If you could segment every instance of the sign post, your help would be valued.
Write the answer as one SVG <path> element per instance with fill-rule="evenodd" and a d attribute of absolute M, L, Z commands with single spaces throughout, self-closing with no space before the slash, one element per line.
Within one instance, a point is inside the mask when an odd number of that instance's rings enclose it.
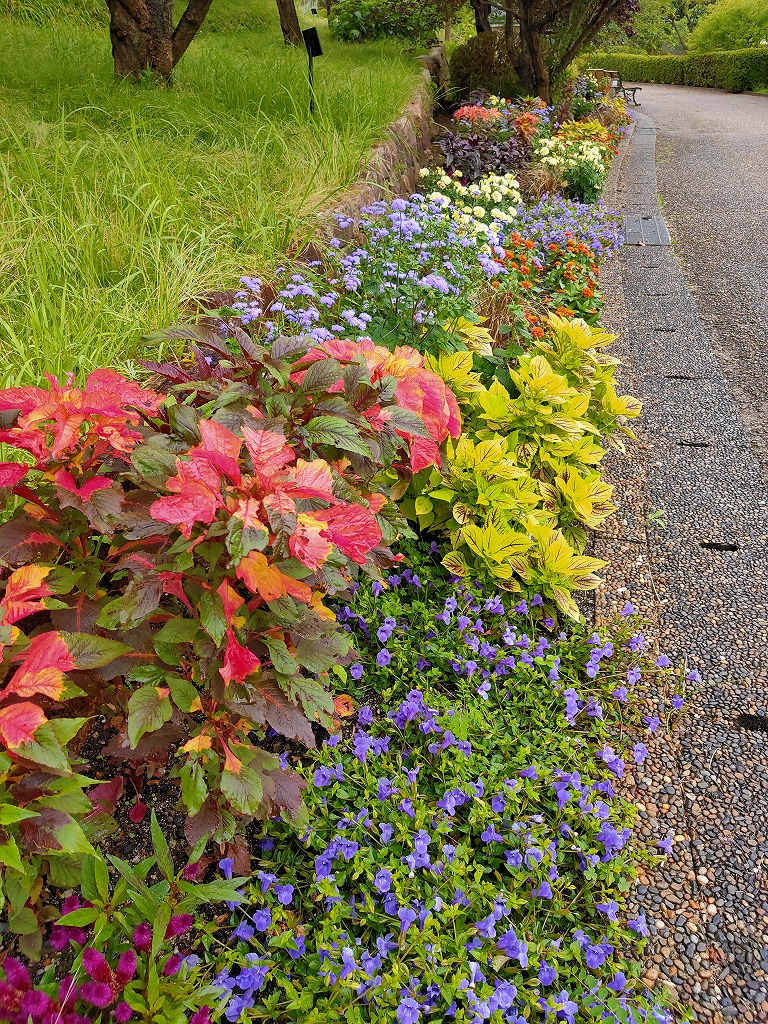
<path fill-rule="evenodd" d="M 315 109 L 314 73 L 313 62 L 315 57 L 323 56 L 323 53 L 316 27 L 311 27 L 302 32 L 308 55 L 310 104 L 310 113 L 314 115 Z"/>

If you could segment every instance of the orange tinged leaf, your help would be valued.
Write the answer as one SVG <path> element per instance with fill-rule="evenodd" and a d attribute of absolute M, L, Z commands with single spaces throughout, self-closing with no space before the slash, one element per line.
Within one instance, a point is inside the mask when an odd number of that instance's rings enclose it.
<path fill-rule="evenodd" d="M 42 608 L 41 599 L 53 593 L 44 582 L 52 568 L 32 564 L 23 566 L 12 573 L 8 579 L 4 596 L 0 602 L 0 623 L 10 625 Z"/>
<path fill-rule="evenodd" d="M 346 718 L 352 716 L 355 710 L 354 702 L 350 696 L 345 693 L 334 698 L 334 709 L 339 718 Z"/>
<path fill-rule="evenodd" d="M 192 738 L 180 748 L 185 752 L 199 752 L 207 749 L 211 749 L 212 745 L 212 740 L 210 736 L 202 733 L 197 736 Z"/>
<path fill-rule="evenodd" d="M 239 775 L 243 766 L 242 761 L 233 754 L 227 745 L 224 745 L 225 759 L 224 770 Z"/>
<path fill-rule="evenodd" d="M 37 729 L 47 721 L 45 714 L 38 706 L 27 702 L 20 702 L 0 709 L 0 738 L 9 750 L 15 750 L 23 744 L 32 740 Z"/>
<path fill-rule="evenodd" d="M 261 552 L 251 551 L 238 565 L 236 575 L 243 580 L 252 592 L 259 595 L 267 602 L 289 595 L 306 604 L 311 604 L 313 594 L 312 589 L 307 585 L 284 574 L 275 566 L 269 563 L 265 555 Z"/>
<path fill-rule="evenodd" d="M 329 501 L 333 501 L 333 482 L 330 467 L 324 460 L 318 459 L 308 462 L 298 458 L 296 465 L 294 480 L 285 486 L 285 491 L 295 498 L 318 498 Z"/>
<path fill-rule="evenodd" d="M 335 621 L 336 617 L 335 613 L 323 604 L 323 595 L 318 591 L 314 591 L 310 606 L 313 611 L 322 619 L 326 621 Z"/>

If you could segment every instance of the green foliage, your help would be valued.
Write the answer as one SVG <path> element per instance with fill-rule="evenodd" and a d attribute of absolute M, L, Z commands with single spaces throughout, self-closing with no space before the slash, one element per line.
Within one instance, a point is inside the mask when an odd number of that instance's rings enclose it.
<path fill-rule="evenodd" d="M 739 50 L 763 45 L 768 46 L 768 6 L 761 0 L 718 0 L 696 27 L 690 39 L 690 48 L 696 51 Z"/>
<path fill-rule="evenodd" d="M 443 560 L 452 573 L 467 580 L 478 578 L 506 590 L 536 593 L 568 615 L 579 616 L 572 592 L 596 587 L 599 581 L 594 573 L 605 564 L 582 554 L 586 543 L 586 528 L 596 529 L 616 508 L 610 501 L 613 488 L 603 481 L 597 469 L 605 451 L 600 442 L 622 447 L 615 432 L 631 434 L 624 420 L 639 415 L 640 406 L 633 398 L 617 396 L 613 383 L 616 361 L 602 351 L 615 337 L 578 322 L 550 316 L 549 331 L 509 371 L 509 390 L 496 379 L 486 388 L 472 371 L 469 353 L 445 354 L 429 362 L 459 394 L 464 414 L 463 435 L 449 450 L 447 474 L 430 469 L 416 476 L 403 510 L 425 529 L 447 532 L 452 551 Z"/>
<path fill-rule="evenodd" d="M 468 96 L 473 90 L 486 90 L 501 97 L 511 98 L 521 94 L 522 89 L 509 55 L 503 34 L 495 31 L 491 33 L 481 33 L 474 36 L 454 50 L 450 59 L 450 77 L 452 91 L 457 98 Z"/>
<path fill-rule="evenodd" d="M 432 41 L 445 21 L 446 5 L 438 0 L 334 0 L 329 17 L 329 26 L 333 37 L 346 42 L 362 42 L 386 38 L 402 38 L 418 44 Z"/>
<path fill-rule="evenodd" d="M 356 725 L 328 742 L 306 767 L 313 826 L 303 835 L 269 822 L 260 845 L 258 872 L 231 920 L 241 926 L 215 948 L 217 979 L 237 993 L 246 986 L 248 966 L 260 965 L 254 1015 L 258 1020 L 376 1024 L 427 1017 L 467 1019 L 503 1020 L 511 1006 L 513 1018 L 541 1022 L 564 989 L 589 1019 L 609 1008 L 622 1023 L 634 1019 L 629 1007 L 645 1006 L 638 963 L 630 958 L 644 924 L 629 913 L 627 899 L 637 859 L 656 860 L 630 833 L 634 810 L 613 792 L 614 775 L 624 772 L 623 756 L 604 746 L 635 714 L 627 701 L 626 673 L 659 674 L 650 659 L 637 651 L 636 622 L 627 618 L 592 635 L 581 626 L 558 636 L 538 607 L 510 614 L 492 590 L 448 585 L 443 575 L 419 555 L 405 574 L 394 576 L 382 592 L 363 585 L 340 612 L 352 630 L 363 673 L 353 692 L 361 704 Z M 621 1002 L 608 986 L 617 971 L 624 971 Z M 555 969 L 539 975 L 542 963 Z"/>
<path fill-rule="evenodd" d="M 737 93 L 768 86 L 768 47 L 703 53 L 692 53 L 685 55 L 644 56 L 632 54 L 616 53 L 593 54 L 590 59 L 597 64 L 617 69 L 625 82 L 646 82 L 718 88 Z"/>
<path fill-rule="evenodd" d="M 105 27 L 59 21 L 54 28 L 0 18 L 0 188 L 4 194 L 0 241 L 0 386 L 38 382 L 46 371 L 60 377 L 74 369 L 82 383 L 90 370 L 110 365 L 133 372 L 132 361 L 147 352 L 140 335 L 178 319 L 180 306 L 201 293 L 232 285 L 242 274 L 277 264 L 293 245 L 300 245 L 314 230 L 316 213 L 357 177 L 366 154 L 400 113 L 418 83 L 419 67 L 402 57 L 397 43 L 362 46 L 330 45 L 316 72 L 317 115 L 309 116 L 305 53 L 283 46 L 274 1 L 254 7 L 255 16 L 270 10 L 270 24 L 254 20 L 253 30 L 217 31 L 218 0 L 210 13 L 211 31 L 203 30 L 181 62 L 171 90 L 115 85 Z"/>
<path fill-rule="evenodd" d="M 32 982 L 29 971 L 13 958 L 6 958 L 3 965 L 6 980 L 3 991 L 5 1008 L 25 992 L 45 993 L 50 1000 L 45 1010 L 65 1021 L 73 1011 L 83 1015 L 76 1018 L 100 1024 L 118 1020 L 187 1024 L 192 1009 L 215 1004 L 221 991 L 207 983 L 193 963 L 184 962 L 177 948 L 195 941 L 203 923 L 195 919 L 211 912 L 216 903 L 238 899 L 238 887 L 246 878 L 219 879 L 207 885 L 191 881 L 199 872 L 199 863 L 177 872 L 170 851 L 153 811 L 150 829 L 155 854 L 133 865 L 111 856 L 111 871 L 99 850 L 83 856 L 70 887 L 79 889 L 79 894 L 67 897 L 58 916 L 52 906 L 48 916 L 54 920 L 47 938 L 55 951 L 66 954 L 75 980 L 62 981 L 56 964 L 49 966 Z M 197 1015 L 197 1021 L 207 1021 L 207 1015 Z M 45 1005 L 44 999 L 33 1005 Z"/>
<path fill-rule="evenodd" d="M 711 9 L 714 0 L 641 0 L 637 12 L 629 25 L 610 25 L 601 30 L 593 46 L 597 51 L 610 50 L 627 51 L 649 54 L 657 54 L 670 51 L 676 51 L 689 45 L 689 37 L 702 17 Z M 591 67 L 591 57 L 587 56 L 586 61 Z"/>
<path fill-rule="evenodd" d="M 229 842 L 243 819 L 300 811 L 302 781 L 258 744 L 268 730 L 313 747 L 313 725 L 331 726 L 334 710 L 324 686 L 330 668 L 348 652 L 348 640 L 321 599 L 346 588 L 360 566 L 372 574 L 394 562 L 386 543 L 395 540 L 400 518 L 383 484 L 385 471 L 408 478 L 415 432 L 424 465 L 438 459 L 444 433 L 432 434 L 450 395 L 439 375 L 395 360 L 373 380 L 363 346 L 348 341 L 343 365 L 296 339 L 280 339 L 267 351 L 236 330 L 240 355 L 232 356 L 221 333 L 201 326 L 170 333 L 200 342 L 191 368 L 155 366 L 176 384 L 177 396 L 163 397 L 106 370 L 90 375 L 85 391 L 52 383 L 49 390 L 28 388 L 0 391 L 0 410 L 9 414 L 0 439 L 34 464 L 0 463 L 0 486 L 12 490 L 12 514 L 0 529 L 0 782 L 0 799 L 12 805 L 0 814 L 0 856 L 12 928 L 25 935 L 33 921 L 40 856 L 63 857 L 90 852 L 94 826 L 84 822 L 106 798 L 83 793 L 89 783 L 67 746 L 87 720 L 65 716 L 72 701 L 85 697 L 90 708 L 107 712 L 117 731 L 105 751 L 139 783 L 144 772 L 175 755 L 170 775 L 178 778 L 191 846 L 205 836 Z M 399 391 L 401 381 L 428 399 L 430 424 L 408 409 L 411 393 Z M 107 831 L 115 825 L 102 813 L 97 827 Z M 114 807 L 122 786 L 106 801 Z"/>

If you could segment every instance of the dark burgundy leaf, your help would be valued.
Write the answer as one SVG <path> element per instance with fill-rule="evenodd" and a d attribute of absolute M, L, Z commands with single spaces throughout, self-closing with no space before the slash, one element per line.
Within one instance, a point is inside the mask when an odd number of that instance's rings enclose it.
<path fill-rule="evenodd" d="M 137 824 L 141 823 L 144 819 L 148 810 L 148 806 L 142 802 L 141 798 L 137 796 L 136 801 L 129 811 L 129 818 L 133 823 Z"/>
<path fill-rule="evenodd" d="M 0 563 L 15 567 L 38 561 L 44 562 L 51 561 L 62 546 L 58 540 L 46 531 L 45 527 L 35 520 L 25 518 L 11 519 L 0 527 Z"/>
<path fill-rule="evenodd" d="M 292 769 L 278 769 L 266 774 L 274 786 L 274 793 L 272 797 L 273 809 L 266 809 L 267 816 L 272 816 L 285 809 L 292 813 L 296 812 L 301 805 L 303 791 L 308 783 Z M 267 791 L 267 787 L 265 787 L 265 798 Z"/>
<path fill-rule="evenodd" d="M 236 701 L 229 704 L 232 711 L 256 724 L 267 724 L 286 738 L 299 740 L 308 747 L 314 747 L 314 737 L 309 720 L 295 703 L 284 693 L 275 680 L 269 678 L 265 673 L 258 683 L 248 685 L 249 698 L 247 702 Z"/>
<path fill-rule="evenodd" d="M 88 791 L 87 795 L 93 806 L 93 810 L 86 815 L 84 821 L 99 814 L 113 815 L 118 802 L 124 791 L 125 781 L 123 775 L 118 775 L 109 781 L 100 784 Z"/>
<path fill-rule="evenodd" d="M 190 846 L 194 847 L 203 837 L 212 835 L 217 829 L 222 821 L 219 809 L 214 800 L 209 796 L 205 801 L 197 814 L 187 818 L 185 825 L 185 834 Z"/>

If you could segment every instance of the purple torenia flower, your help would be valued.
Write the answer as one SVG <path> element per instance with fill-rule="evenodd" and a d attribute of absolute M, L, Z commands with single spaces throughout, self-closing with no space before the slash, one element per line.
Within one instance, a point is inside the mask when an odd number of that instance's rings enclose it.
<path fill-rule="evenodd" d="M 389 892 L 393 880 L 391 872 L 385 869 L 380 869 L 376 874 L 374 880 L 374 884 L 377 890 L 381 893 L 385 893 Z"/>

